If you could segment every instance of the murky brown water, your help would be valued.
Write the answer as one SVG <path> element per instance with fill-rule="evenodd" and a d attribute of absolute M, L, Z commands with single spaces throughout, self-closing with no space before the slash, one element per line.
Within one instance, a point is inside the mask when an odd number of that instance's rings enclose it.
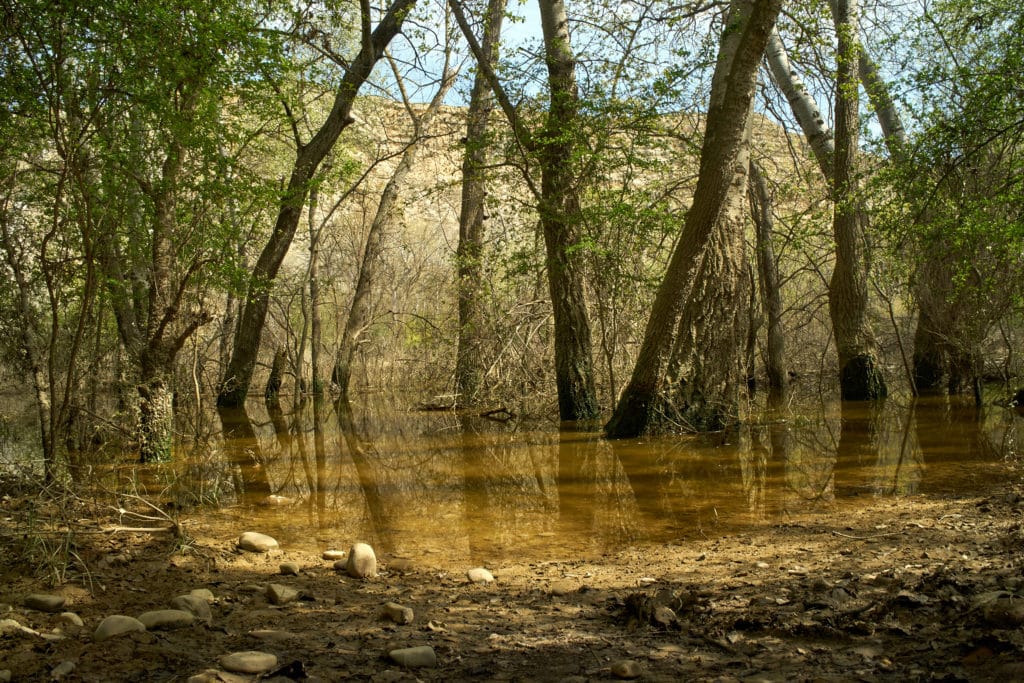
<path fill-rule="evenodd" d="M 229 539 L 248 528 L 269 533 L 288 546 L 315 551 L 365 540 L 383 554 L 427 559 L 433 554 L 445 564 L 519 558 L 532 561 L 588 557 L 629 546 L 685 541 L 749 527 L 784 522 L 811 512 L 834 511 L 838 523 L 859 501 L 919 494 L 950 495 L 978 493 L 1005 477 L 1017 477 L 1018 445 L 1024 418 L 999 407 L 980 412 L 942 400 L 906 405 L 891 401 L 880 410 L 821 408 L 811 416 L 791 416 L 708 437 L 682 436 L 615 442 L 603 441 L 597 431 L 557 431 L 557 425 L 504 423 L 453 413 L 390 411 L 378 404 L 339 411 L 330 404 L 289 414 L 268 413 L 261 405 L 225 421 L 225 439 L 212 450 L 205 444 L 178 474 L 177 488 L 209 500 L 219 500 L 222 507 L 193 515 L 193 521 Z"/>

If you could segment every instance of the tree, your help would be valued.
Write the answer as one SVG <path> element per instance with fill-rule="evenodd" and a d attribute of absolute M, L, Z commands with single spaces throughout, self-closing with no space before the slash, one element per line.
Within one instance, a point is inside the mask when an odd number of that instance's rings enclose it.
<path fill-rule="evenodd" d="M 230 360 L 223 376 L 218 396 L 218 406 L 239 406 L 245 401 L 256 365 L 262 333 L 268 310 L 271 286 L 289 249 L 297 228 L 311 181 L 321 163 L 330 152 L 341 134 L 353 121 L 351 113 L 356 96 L 391 41 L 399 32 L 416 0 L 395 0 L 387 8 L 376 27 L 372 27 L 372 14 L 370 6 L 363 2 L 360 6 L 361 30 L 359 51 L 344 69 L 344 74 L 337 85 L 331 109 L 323 123 L 308 142 L 303 142 L 295 131 L 296 154 L 287 186 L 282 195 L 275 225 L 253 269 Z"/>
<path fill-rule="evenodd" d="M 560 418 L 564 420 L 593 419 L 599 412 L 594 384 L 590 326 L 584 290 L 578 191 L 573 165 L 579 147 L 576 137 L 578 97 L 575 76 L 575 60 L 571 48 L 565 4 L 558 0 L 539 0 L 548 77 L 548 108 L 543 129 L 534 133 L 529 129 L 507 95 L 488 57 L 474 35 L 459 0 L 450 0 L 450 6 L 481 70 L 507 118 L 517 142 L 528 154 L 537 154 L 542 179 L 539 188 L 526 167 L 523 172 L 524 179 L 537 203 L 545 243 L 546 265 L 554 324 L 555 369 Z"/>
<path fill-rule="evenodd" d="M 735 0 L 731 5 L 721 40 L 701 153 L 700 170 L 693 202 L 664 278 L 657 292 L 645 331 L 644 338 L 631 378 L 606 428 L 609 438 L 635 437 L 647 430 L 653 421 L 678 326 L 685 308 L 700 290 L 694 287 L 695 277 L 704 267 L 708 245 L 722 218 L 731 193 L 744 191 L 746 186 L 734 187 L 738 166 L 744 166 L 749 117 L 755 89 L 758 68 L 781 5 L 780 1 L 758 2 Z M 705 275 L 712 278 L 716 273 L 708 271 Z"/>
<path fill-rule="evenodd" d="M 829 308 L 838 355 L 840 387 L 843 400 L 869 400 L 885 397 L 887 389 L 875 358 L 873 337 L 868 320 L 868 260 L 865 233 L 866 214 L 860 197 L 856 166 L 859 125 L 859 90 L 857 17 L 856 0 L 838 0 L 835 19 L 838 42 L 835 113 L 835 153 L 832 186 L 834 204 L 833 232 L 836 245 L 836 260 L 829 286 Z"/>
<path fill-rule="evenodd" d="M 478 68 L 475 73 L 467 113 L 465 148 L 462 166 L 461 202 L 459 220 L 459 241 L 456 254 L 459 322 L 455 377 L 455 385 L 459 404 L 469 405 L 476 401 L 484 380 L 483 335 L 484 317 L 483 266 L 485 229 L 486 165 L 489 140 L 488 135 L 493 100 L 483 68 Z M 488 62 L 487 68 L 493 71 L 497 63 L 501 29 L 507 0 L 489 0 L 483 21 L 480 57 Z"/>

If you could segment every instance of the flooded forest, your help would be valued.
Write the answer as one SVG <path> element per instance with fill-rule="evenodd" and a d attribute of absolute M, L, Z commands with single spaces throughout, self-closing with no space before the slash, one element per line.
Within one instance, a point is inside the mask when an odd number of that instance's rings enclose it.
<path fill-rule="evenodd" d="M 878 680 L 1003 680 L 1024 676 L 1023 485 L 1024 345 L 1024 8 L 1005 0 L 761 2 L 495 0 L 75 2 L 1 1 L 0 92 L 0 542 L 0 681 L 11 680 L 731 680 Z"/>

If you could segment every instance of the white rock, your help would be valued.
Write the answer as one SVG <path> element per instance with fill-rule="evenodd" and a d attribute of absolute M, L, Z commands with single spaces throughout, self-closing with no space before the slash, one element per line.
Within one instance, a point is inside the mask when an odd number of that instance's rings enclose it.
<path fill-rule="evenodd" d="M 490 571 L 482 567 L 478 567 L 469 570 L 466 575 L 470 581 L 474 583 L 490 583 L 494 581 L 494 577 Z"/>
<path fill-rule="evenodd" d="M 376 576 L 377 562 L 373 548 L 367 544 L 363 543 L 355 543 L 350 549 L 346 564 L 346 572 L 351 576 L 355 578 L 364 578 Z"/>
<path fill-rule="evenodd" d="M 213 593 L 209 589 L 203 588 L 197 588 L 199 589 L 194 589 L 188 594 L 197 597 L 205 601 L 209 604 L 215 603 L 215 597 Z"/>
<path fill-rule="evenodd" d="M 428 646 L 418 646 L 420 647 L 405 648 L 393 650 L 389 652 L 389 657 L 396 663 L 402 666 L 411 668 L 424 667 L 435 667 L 437 663 L 436 654 L 432 647 Z"/>
<path fill-rule="evenodd" d="M 80 616 L 73 612 L 62 612 L 59 617 L 64 624 L 73 627 L 80 628 L 84 626 L 84 623 Z"/>
<path fill-rule="evenodd" d="M 268 535 L 257 532 L 244 532 L 238 540 L 237 545 L 240 549 L 255 552 L 267 552 L 279 547 L 277 540 Z"/>
<path fill-rule="evenodd" d="M 335 561 L 344 560 L 347 556 L 347 552 L 340 550 L 327 550 L 322 553 L 322 559 L 333 562 Z"/>
<path fill-rule="evenodd" d="M 94 634 L 94 641 L 100 642 L 109 638 L 127 633 L 136 632 L 143 632 L 147 629 L 142 622 L 135 618 L 123 615 L 110 615 L 101 621 Z"/>
<path fill-rule="evenodd" d="M 277 665 L 277 657 L 273 654 L 256 651 L 244 651 L 223 655 L 219 660 L 220 665 L 229 671 L 239 673 L 258 674 L 268 672 Z"/>

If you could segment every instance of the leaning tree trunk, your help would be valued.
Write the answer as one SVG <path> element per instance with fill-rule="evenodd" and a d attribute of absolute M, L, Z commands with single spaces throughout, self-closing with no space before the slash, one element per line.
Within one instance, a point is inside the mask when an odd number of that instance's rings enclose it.
<path fill-rule="evenodd" d="M 669 427 L 680 427 L 686 431 L 704 432 L 719 430 L 737 422 L 739 411 L 739 385 L 745 370 L 745 358 L 737 341 L 743 337 L 750 292 L 745 274 L 746 252 L 744 235 L 749 164 L 750 118 L 748 112 L 744 143 L 734 164 L 730 187 L 716 225 L 704 250 L 700 266 L 692 280 L 677 330 L 667 372 L 668 390 L 663 393 L 662 408 Z"/>
<path fill-rule="evenodd" d="M 256 365 L 263 330 L 269 306 L 270 288 L 289 249 L 299 222 L 310 182 L 322 161 L 331 150 L 341 133 L 354 121 L 351 112 L 357 93 L 383 55 L 386 47 L 397 33 L 416 0 L 394 0 L 376 28 L 371 32 L 368 8 L 362 17 L 363 37 L 360 52 L 347 68 L 336 91 L 332 108 L 323 124 L 309 142 L 298 149 L 287 188 L 282 197 L 275 226 L 253 269 L 230 360 L 222 378 L 217 401 L 220 407 L 238 407 L 244 404 Z"/>
<path fill-rule="evenodd" d="M 459 240 L 456 257 L 457 263 L 459 328 L 455 375 L 455 387 L 460 405 L 470 405 L 476 401 L 484 381 L 485 363 L 483 355 L 485 321 L 483 275 L 484 220 L 485 216 L 486 176 L 485 166 L 487 158 L 489 120 L 494 100 L 483 71 L 478 69 L 474 79 L 467 115 L 467 129 L 462 171 L 462 192 L 459 225 Z M 497 61 L 500 33 L 507 0 L 489 0 L 484 22 L 481 48 L 492 69 Z"/>
<path fill-rule="evenodd" d="M 736 169 L 747 150 L 746 144 L 750 110 L 756 87 L 758 68 L 782 1 L 733 0 L 718 56 L 701 156 L 700 171 L 692 205 L 687 215 L 681 238 L 673 253 L 665 276 L 658 290 L 631 378 L 606 429 L 609 439 L 637 436 L 648 429 L 654 417 L 659 394 L 663 388 L 667 362 L 674 343 L 674 335 L 691 292 L 695 274 L 700 270 L 706 248 L 726 209 L 736 177 Z"/>
<path fill-rule="evenodd" d="M 843 400 L 871 400 L 886 396 L 886 385 L 876 363 L 873 340 L 868 319 L 868 272 L 865 230 L 866 216 L 861 205 L 856 170 L 856 156 L 858 140 L 858 86 L 856 0 L 837 0 L 836 27 L 838 37 L 835 118 L 835 153 L 833 189 L 834 197 L 833 233 L 836 245 L 836 260 L 829 286 L 829 308 L 838 354 L 840 389 Z"/>
<path fill-rule="evenodd" d="M 538 0 L 544 38 L 550 100 L 545 127 L 539 141 L 540 148 L 541 184 L 540 218 L 543 230 L 547 257 L 547 271 L 554 323 L 555 368 L 560 418 L 565 421 L 595 418 L 599 413 L 594 382 L 590 326 L 585 297 L 583 275 L 583 255 L 579 250 L 581 217 L 573 165 L 577 119 L 578 98 L 575 71 L 575 57 L 572 53 L 565 5 L 562 0 Z"/>

